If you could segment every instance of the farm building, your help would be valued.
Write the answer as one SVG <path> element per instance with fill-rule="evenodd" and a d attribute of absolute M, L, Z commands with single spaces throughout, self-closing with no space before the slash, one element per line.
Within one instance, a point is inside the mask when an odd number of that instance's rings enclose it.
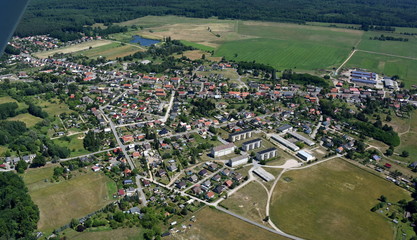
<path fill-rule="evenodd" d="M 277 149 L 275 148 L 268 148 L 270 149 L 263 150 L 256 153 L 256 159 L 260 161 L 262 160 L 266 160 L 277 156 Z"/>
<path fill-rule="evenodd" d="M 248 157 L 247 155 L 244 155 L 240 156 L 230 159 L 227 164 L 231 167 L 234 167 L 240 165 L 245 164 L 247 163 L 249 158 Z"/>
<path fill-rule="evenodd" d="M 242 149 L 245 151 L 249 151 L 254 149 L 259 148 L 261 147 L 262 139 L 258 138 L 257 139 L 251 140 L 243 143 L 242 145 Z"/>
<path fill-rule="evenodd" d="M 214 157 L 218 157 L 230 154 L 231 153 L 233 153 L 236 147 L 233 143 L 229 143 L 229 144 L 222 145 L 215 147 L 213 147 L 211 151 L 211 155 Z"/>
<path fill-rule="evenodd" d="M 302 141 L 303 142 L 309 146 L 311 146 L 315 145 L 315 142 L 295 132 L 289 131 L 291 132 L 288 132 L 290 135 L 298 140 Z"/>
<path fill-rule="evenodd" d="M 274 134 L 270 136 L 272 137 L 271 138 L 281 144 L 293 151 L 298 151 L 300 148 L 294 144 L 283 138 L 278 135 Z"/>
<path fill-rule="evenodd" d="M 315 159 L 316 158 L 312 155 L 303 150 L 299 151 L 298 151 L 296 155 L 300 158 L 305 161 L 310 161 Z"/>
<path fill-rule="evenodd" d="M 253 130 L 244 130 L 246 131 L 241 131 L 230 134 L 229 133 L 229 138 L 228 138 L 230 142 L 233 142 L 246 139 L 252 137 Z"/>

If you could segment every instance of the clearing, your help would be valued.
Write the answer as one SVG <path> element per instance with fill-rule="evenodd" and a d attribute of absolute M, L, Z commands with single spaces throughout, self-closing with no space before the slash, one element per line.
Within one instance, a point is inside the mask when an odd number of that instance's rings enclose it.
<path fill-rule="evenodd" d="M 291 234 L 311 239 L 360 239 L 393 239 L 393 224 L 380 215 L 369 210 L 380 201 L 376 200 L 382 195 L 386 196 L 390 202 L 396 202 L 402 199 L 410 199 L 410 194 L 406 191 L 385 180 L 340 159 L 335 159 L 306 169 L 286 172 L 276 186 L 271 202 L 271 219 L 280 229 Z M 290 181 L 283 180 L 290 179 Z"/>
<path fill-rule="evenodd" d="M 74 177 L 69 180 L 63 180 L 53 183 L 50 180 L 53 173 L 53 168 L 57 165 L 53 165 L 42 168 L 34 169 L 30 169 L 22 176 L 29 190 L 29 194 L 40 209 L 40 219 L 38 223 L 38 228 L 42 231 L 51 231 L 56 228 L 64 225 L 70 222 L 72 218 L 80 218 L 103 207 L 111 202 L 108 194 L 107 183 L 113 181 L 102 174 L 89 171 L 86 173 L 74 172 Z"/>
<path fill-rule="evenodd" d="M 28 113 L 23 113 L 25 114 L 20 114 L 14 117 L 10 118 L 9 118 L 6 120 L 13 121 L 21 121 L 25 123 L 28 128 L 35 126 L 37 123 L 42 121 L 42 118 L 36 117 Z"/>
<path fill-rule="evenodd" d="M 90 153 L 88 150 L 84 149 L 83 142 L 83 138 L 84 134 L 77 134 L 68 137 L 70 141 L 67 141 L 67 138 L 62 138 L 54 139 L 53 142 L 58 145 L 63 147 L 67 147 L 71 152 L 70 156 L 73 157 L 74 157 L 87 154 Z"/>

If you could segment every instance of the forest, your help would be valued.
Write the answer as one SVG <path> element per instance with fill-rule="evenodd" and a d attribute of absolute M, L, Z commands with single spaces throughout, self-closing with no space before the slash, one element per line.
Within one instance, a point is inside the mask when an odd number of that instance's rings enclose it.
<path fill-rule="evenodd" d="M 406 0 L 365 0 L 352 1 L 336 0 L 332 1 L 316 0 L 300 0 L 296 1 L 288 0 L 232 0 L 228 1 L 212 0 L 162 0 L 88 0 L 32 0 L 15 33 L 18 37 L 39 34 L 48 34 L 53 32 L 56 37 L 61 35 L 65 38 L 75 37 L 72 33 L 83 32 L 86 25 L 90 26 L 95 23 L 102 23 L 106 24 L 125 21 L 149 15 L 175 15 L 200 18 L 217 17 L 221 19 L 233 19 L 250 20 L 292 22 L 303 24 L 308 21 L 388 26 L 400 26 L 417 27 L 417 5 L 414 1 Z"/>
<path fill-rule="evenodd" d="M 14 173 L 10 172 L 0 173 L 0 185 L 2 186 L 0 189 L 0 233 L 1 239 L 36 239 L 33 234 L 37 227 L 37 223 L 39 219 L 39 210 L 32 200 L 22 179 Z"/>

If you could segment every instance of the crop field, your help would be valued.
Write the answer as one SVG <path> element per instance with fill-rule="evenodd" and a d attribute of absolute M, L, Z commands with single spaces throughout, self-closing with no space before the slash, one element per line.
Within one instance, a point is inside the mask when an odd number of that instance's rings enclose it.
<path fill-rule="evenodd" d="M 405 86 L 409 88 L 411 86 L 417 84 L 417 60 L 414 60 L 387 56 L 357 51 L 345 66 L 353 68 L 358 67 L 379 73 L 384 74 L 388 76 L 399 75 L 400 79 L 404 80 Z"/>
<path fill-rule="evenodd" d="M 87 173 L 74 173 L 76 176 L 69 180 L 62 180 L 57 183 L 50 182 L 53 172 L 54 165 L 48 167 L 28 170 L 23 176 L 24 181 L 28 187 L 31 197 L 40 210 L 40 219 L 38 223 L 38 228 L 42 231 L 51 231 L 56 228 L 66 224 L 70 222 L 72 218 L 80 218 L 103 207 L 108 204 L 111 200 L 108 195 L 107 182 L 112 181 L 104 175 L 88 171 Z"/>
<path fill-rule="evenodd" d="M 222 212 L 218 210 L 206 207 L 195 214 L 196 222 L 192 222 L 187 220 L 181 224 L 187 225 L 192 224 L 191 228 L 184 233 L 177 233 L 165 238 L 171 240 L 212 240 L 235 239 L 251 239 L 274 240 L 279 240 L 288 239 L 267 231 L 252 225 Z"/>
<path fill-rule="evenodd" d="M 86 56 L 90 58 L 105 57 L 108 59 L 113 60 L 119 57 L 124 57 L 135 53 L 142 50 L 139 46 L 129 45 L 131 44 L 124 45 L 120 43 L 116 42 L 114 42 L 109 44 L 90 49 L 77 52 L 76 54 L 78 55 L 82 55 Z"/>
<path fill-rule="evenodd" d="M 37 123 L 42 121 L 42 119 L 38 117 L 36 117 L 28 113 L 23 113 L 25 114 L 20 114 L 14 117 L 6 119 L 12 121 L 20 121 L 25 123 L 28 128 L 35 126 Z"/>
<path fill-rule="evenodd" d="M 311 239 L 386 239 L 393 239 L 394 227 L 389 221 L 379 214 L 369 211 L 372 207 L 378 203 L 378 198 L 382 195 L 386 196 L 390 202 L 395 203 L 402 199 L 410 200 L 411 196 L 408 192 L 385 180 L 340 159 L 335 159 L 306 169 L 286 172 L 279 181 L 272 197 L 270 217 L 273 222 L 281 229 L 286 232 Z"/>
<path fill-rule="evenodd" d="M 71 53 L 89 49 L 91 47 L 93 48 L 102 46 L 111 43 L 111 41 L 107 40 L 96 40 L 94 41 L 86 42 L 65 47 L 53 50 L 40 52 L 34 54 L 34 56 L 35 56 L 39 58 L 47 58 L 45 57 L 51 56 L 57 53 Z"/>
<path fill-rule="evenodd" d="M 266 209 L 267 198 L 268 198 L 266 190 L 256 181 L 252 181 L 245 186 L 241 189 L 225 200 L 221 202 L 221 205 L 225 206 L 231 211 L 235 213 L 259 223 L 263 223 L 262 219 L 266 217 L 265 209 Z"/>

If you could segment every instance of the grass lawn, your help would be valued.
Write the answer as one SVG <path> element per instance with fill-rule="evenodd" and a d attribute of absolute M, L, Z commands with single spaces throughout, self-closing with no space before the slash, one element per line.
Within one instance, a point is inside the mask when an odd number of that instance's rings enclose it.
<path fill-rule="evenodd" d="M 379 196 L 385 195 L 390 202 L 396 202 L 402 199 L 410 199 L 410 194 L 404 190 L 385 180 L 342 160 L 335 159 L 306 169 L 286 172 L 277 185 L 271 203 L 271 218 L 277 226 L 286 232 L 310 239 L 376 239 L 393 239 L 393 225 L 382 216 L 369 210 L 377 203 Z M 285 178 L 290 181 L 282 180 Z"/>
<path fill-rule="evenodd" d="M 103 207 L 112 201 L 108 195 L 108 182 L 112 181 L 103 174 L 90 172 L 84 173 L 74 172 L 74 177 L 69 180 L 63 180 L 57 183 L 45 182 L 45 180 L 52 177 L 54 165 L 46 168 L 32 169 L 29 170 L 22 176 L 29 189 L 29 193 L 34 201 L 40 209 L 40 220 L 38 223 L 38 229 L 49 232 L 56 228 L 66 224 L 70 222 L 72 218 L 80 218 Z"/>
<path fill-rule="evenodd" d="M 205 207 L 196 214 L 196 222 L 192 222 L 187 219 L 183 224 L 190 224 L 193 226 L 184 233 L 176 233 L 173 235 L 165 238 L 171 240 L 175 239 L 178 240 L 213 240 L 236 239 L 251 239 L 274 240 L 288 239 L 267 231 L 235 218 L 218 210 Z"/>
<path fill-rule="evenodd" d="M 28 113 L 23 113 L 25 114 L 20 114 L 14 117 L 10 118 L 9 118 L 6 120 L 13 121 L 21 121 L 25 123 L 28 128 L 32 127 L 37 124 L 37 123 L 42 121 L 42 118 L 36 117 Z"/>
<path fill-rule="evenodd" d="M 83 155 L 90 153 L 88 150 L 84 149 L 83 143 L 83 139 L 79 139 L 84 135 L 82 134 L 78 134 L 76 135 L 70 136 L 70 142 L 66 141 L 62 138 L 55 139 L 53 140 L 57 145 L 67 147 L 71 152 L 70 156 L 73 157 Z"/>
<path fill-rule="evenodd" d="M 71 229 L 65 231 L 65 236 L 70 240 L 89 240 L 93 239 L 108 240 L 116 240 L 114 239 L 121 240 L 127 240 L 142 239 L 142 229 L 135 227 L 133 228 L 122 228 L 113 230 L 93 231 L 89 231 L 83 232 L 81 233 Z"/>
<path fill-rule="evenodd" d="M 263 223 L 262 219 L 266 218 L 265 208 L 266 210 L 267 197 L 267 193 L 263 187 L 256 181 L 252 181 L 236 192 L 225 200 L 221 202 L 221 205 L 225 206 L 231 211 L 242 216 L 262 224 Z"/>
<path fill-rule="evenodd" d="M 125 45 L 123 46 L 121 43 L 113 42 L 112 43 L 94 48 L 77 52 L 76 54 L 79 55 L 84 55 L 90 58 L 105 57 L 111 60 L 115 59 L 119 57 L 124 57 L 135 53 L 142 50 L 139 46 Z"/>
<path fill-rule="evenodd" d="M 417 60 L 413 60 L 395 57 L 374 54 L 362 52 L 356 52 L 354 55 L 345 66 L 346 67 L 353 68 L 357 67 L 365 69 L 389 76 L 399 75 L 400 79 L 404 81 L 406 87 L 408 88 L 412 85 L 417 83 Z M 372 41 L 375 42 L 380 42 L 378 41 Z"/>

